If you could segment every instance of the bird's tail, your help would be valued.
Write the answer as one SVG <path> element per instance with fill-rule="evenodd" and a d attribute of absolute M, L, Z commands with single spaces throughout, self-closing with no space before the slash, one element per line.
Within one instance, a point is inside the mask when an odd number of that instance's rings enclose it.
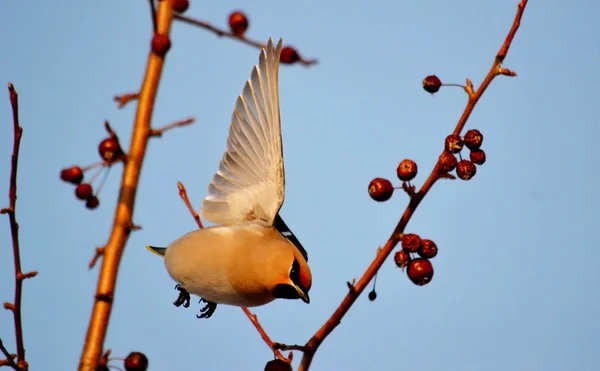
<path fill-rule="evenodd" d="M 164 256 L 166 249 L 165 247 L 158 247 L 147 245 L 146 248 L 151 252 L 160 256 Z"/>

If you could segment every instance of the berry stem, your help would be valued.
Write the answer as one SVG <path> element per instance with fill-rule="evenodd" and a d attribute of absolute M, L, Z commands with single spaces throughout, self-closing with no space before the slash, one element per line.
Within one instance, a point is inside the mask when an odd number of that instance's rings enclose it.
<path fill-rule="evenodd" d="M 79 365 L 79 371 L 95 371 L 100 361 L 114 300 L 117 276 L 122 255 L 130 233 L 134 208 L 139 180 L 149 138 L 150 124 L 156 96 L 165 60 L 165 56 L 149 51 L 146 70 L 138 98 L 138 103 L 127 160 L 124 164 L 124 169 L 111 234 L 105 247 L 101 266 L 91 315 Z M 171 28 L 173 12 L 173 0 L 158 1 L 158 8 L 153 19 L 156 23 L 156 33 L 168 36 Z M 151 10 L 154 5 L 151 1 Z"/>
<path fill-rule="evenodd" d="M 310 368 L 313 358 L 319 347 L 328 335 L 337 327 L 356 300 L 376 274 L 399 241 L 398 236 L 402 233 L 421 202 L 435 183 L 439 179 L 440 165 L 438 161 L 420 190 L 411 197 L 407 206 L 395 229 L 382 249 L 382 253 L 377 255 L 363 275 L 354 286 L 355 289 L 348 292 L 342 302 L 331 316 L 306 344 L 302 359 L 298 371 L 306 371 Z M 497 75 L 498 66 L 502 63 L 515 36 L 528 0 L 521 0 L 518 7 L 512 26 L 504 42 L 496 56 L 495 60 L 487 75 L 479 87 L 473 94 L 469 94 L 469 99 L 463 112 L 454 129 L 454 134 L 459 135 L 463 129 L 477 102 L 493 80 Z"/>

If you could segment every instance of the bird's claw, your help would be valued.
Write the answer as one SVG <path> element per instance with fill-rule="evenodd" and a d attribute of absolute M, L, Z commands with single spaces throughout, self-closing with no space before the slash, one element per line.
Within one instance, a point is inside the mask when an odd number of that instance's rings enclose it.
<path fill-rule="evenodd" d="M 187 309 L 190 305 L 190 294 L 179 284 L 177 284 L 175 288 L 179 291 L 179 295 L 175 302 L 172 303 L 177 307 L 180 307 L 182 304 Z"/>
<path fill-rule="evenodd" d="M 206 318 L 208 318 L 207 319 L 211 317 L 215 311 L 217 307 L 217 303 L 211 302 L 204 299 L 200 299 L 199 303 L 204 302 L 207 304 L 200 310 L 200 314 L 196 315 L 198 319 Z"/>

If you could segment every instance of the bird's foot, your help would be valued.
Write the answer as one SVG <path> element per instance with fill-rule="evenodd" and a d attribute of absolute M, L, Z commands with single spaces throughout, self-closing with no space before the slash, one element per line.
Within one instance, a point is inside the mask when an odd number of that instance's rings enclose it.
<path fill-rule="evenodd" d="M 206 318 L 208 318 L 207 319 L 211 317 L 215 311 L 217 307 L 217 303 L 211 302 L 204 299 L 200 299 L 199 303 L 204 302 L 207 304 L 200 310 L 200 314 L 196 315 L 198 319 Z"/>
<path fill-rule="evenodd" d="M 190 305 L 190 294 L 179 284 L 177 284 L 175 288 L 179 291 L 179 295 L 175 302 L 172 303 L 179 308 L 182 304 L 187 309 Z"/>

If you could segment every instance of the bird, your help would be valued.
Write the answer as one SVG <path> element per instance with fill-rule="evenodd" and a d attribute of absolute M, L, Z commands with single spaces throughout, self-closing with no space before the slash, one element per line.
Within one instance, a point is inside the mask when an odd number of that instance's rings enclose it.
<path fill-rule="evenodd" d="M 226 150 L 208 187 L 208 194 L 203 200 L 198 216 L 216 225 L 189 232 L 165 247 L 147 246 L 150 251 L 163 257 L 167 272 L 177 284 L 179 296 L 173 305 L 189 307 L 191 293 L 206 303 L 197 318 L 210 318 L 219 304 L 246 307 L 262 306 L 278 299 L 299 299 L 310 304 L 309 291 L 312 285 L 312 276 L 306 250 L 284 221 L 279 212 L 285 199 L 285 177 L 279 101 L 278 75 L 283 39 L 279 39 L 276 47 L 271 37 L 265 48 L 261 49 L 259 59 L 236 102 L 229 127 Z"/>

